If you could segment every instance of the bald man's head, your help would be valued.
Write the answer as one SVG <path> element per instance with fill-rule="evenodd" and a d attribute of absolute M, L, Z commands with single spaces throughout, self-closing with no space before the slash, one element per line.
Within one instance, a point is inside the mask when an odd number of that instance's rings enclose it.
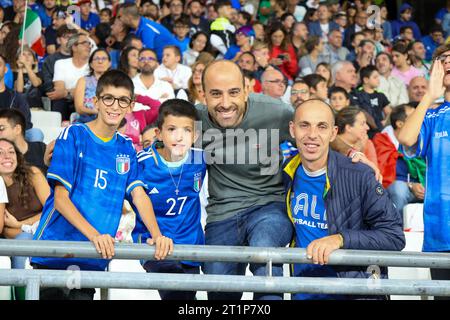
<path fill-rule="evenodd" d="M 300 108 L 314 108 L 318 109 L 323 108 L 325 111 L 329 111 L 330 120 L 333 126 L 335 125 L 335 117 L 334 112 L 331 106 L 327 103 L 322 100 L 318 99 L 313 99 L 305 101 L 304 102 L 298 105 L 295 111 L 294 116 L 294 120 L 295 118 L 297 113 Z"/>
<path fill-rule="evenodd" d="M 235 63 L 228 60 L 216 60 L 207 65 L 202 75 L 202 85 L 204 89 L 207 83 L 209 74 L 214 77 L 218 74 L 218 72 L 222 73 L 226 73 L 240 78 L 244 87 L 245 87 L 244 76 L 242 69 Z"/>

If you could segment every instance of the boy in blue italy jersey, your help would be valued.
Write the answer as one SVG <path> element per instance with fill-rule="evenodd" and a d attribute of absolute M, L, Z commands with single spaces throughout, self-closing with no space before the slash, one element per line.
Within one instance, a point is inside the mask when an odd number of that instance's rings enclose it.
<path fill-rule="evenodd" d="M 425 158 L 427 162 L 424 207 L 424 236 L 423 251 L 430 252 L 450 252 L 450 138 L 449 134 L 450 130 L 450 44 L 439 47 L 434 54 L 434 61 L 430 78 L 429 87 L 415 111 L 407 119 L 399 135 L 399 140 L 402 145 L 413 148 L 404 153 L 408 156 L 419 156 Z M 431 276 L 433 280 L 450 280 L 450 270 L 440 269 L 431 269 Z M 436 107 L 433 102 L 442 97 L 446 97 L 444 103 Z M 439 296 L 434 299 L 445 299 Z"/>
<path fill-rule="evenodd" d="M 201 214 L 200 193 L 206 173 L 206 164 L 203 157 L 203 151 L 191 147 L 196 138 L 195 123 L 198 119 L 195 107 L 189 102 L 179 99 L 171 99 L 163 103 L 160 108 L 157 123 L 158 128 L 156 132 L 158 141 L 151 146 L 138 153 L 138 159 L 140 178 L 147 186 L 147 191 L 154 206 L 155 214 L 162 233 L 173 239 L 175 244 L 204 245 L 204 235 L 201 223 Z M 188 261 L 143 261 L 143 267 L 148 272 L 198 274 L 200 263 Z M 159 291 L 162 300 L 194 300 L 196 292 L 168 291 Z M 146 241 L 151 235 L 143 223 L 141 218 L 137 217 L 136 226 L 133 232 L 133 240 L 138 243 Z"/>
<path fill-rule="evenodd" d="M 105 73 L 98 81 L 94 103 L 98 111 L 98 117 L 89 123 L 73 125 L 63 130 L 56 141 L 51 164 L 47 176 L 51 189 L 51 193 L 44 207 L 40 223 L 35 235 L 35 240 L 84 241 L 91 241 L 104 259 L 68 258 L 54 258 L 36 257 L 31 260 L 33 267 L 39 269 L 65 269 L 73 266 L 82 270 L 104 271 L 114 254 L 114 237 L 117 231 L 125 198 L 135 205 L 136 211 L 153 237 L 148 243 L 156 243 L 155 258 L 162 259 L 173 250 L 172 240 L 162 235 L 156 221 L 150 200 L 143 189 L 144 183 L 138 179 L 138 168 L 135 150 L 130 139 L 117 132 L 118 126 L 127 113 L 132 111 L 134 86 L 131 79 L 121 71 L 112 70 Z M 95 291 L 90 289 L 47 288 L 41 291 L 41 299 L 92 299 Z"/>

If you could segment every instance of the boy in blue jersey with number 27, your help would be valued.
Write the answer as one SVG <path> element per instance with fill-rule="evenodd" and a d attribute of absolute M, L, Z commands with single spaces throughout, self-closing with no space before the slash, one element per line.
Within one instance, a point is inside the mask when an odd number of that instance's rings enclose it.
<path fill-rule="evenodd" d="M 114 254 L 114 236 L 117 231 L 122 212 L 122 206 L 125 198 L 133 204 L 141 220 L 153 236 L 147 243 L 156 244 L 155 259 L 163 259 L 173 251 L 173 243 L 171 239 L 162 235 L 156 221 L 151 202 L 143 188 L 144 184 L 139 178 L 136 153 L 130 139 L 117 132 L 119 125 L 126 114 L 132 110 L 134 86 L 131 80 L 124 72 L 113 70 L 105 73 L 98 81 L 94 103 L 98 111 L 98 117 L 89 123 L 72 125 L 63 130 L 56 141 L 51 164 L 47 176 L 52 192 L 45 204 L 39 226 L 35 235 L 35 240 L 84 241 L 91 241 L 104 259 L 68 258 L 54 258 L 38 257 L 32 258 L 31 263 L 35 269 L 74 269 L 104 271 Z M 46 288 L 41 290 L 41 299 L 93 300 L 95 289 Z"/>
<path fill-rule="evenodd" d="M 138 161 L 141 180 L 147 185 L 147 190 L 155 209 L 156 218 L 162 233 L 173 239 L 174 244 L 204 245 L 204 234 L 201 223 L 201 207 L 199 194 L 206 174 L 206 164 L 203 157 L 203 150 L 191 148 L 197 136 L 194 122 L 199 119 L 195 108 L 190 102 L 178 99 L 171 99 L 163 103 L 160 107 L 157 123 L 157 137 L 158 141 L 148 148 L 138 153 Z M 142 261 L 143 266 L 146 272 L 200 274 L 200 263 L 188 261 Z M 160 290 L 159 293 L 162 300 L 195 300 L 196 291 L 172 291 Z M 151 235 L 145 227 L 141 218 L 137 217 L 136 226 L 133 232 L 133 242 L 145 242 Z"/>

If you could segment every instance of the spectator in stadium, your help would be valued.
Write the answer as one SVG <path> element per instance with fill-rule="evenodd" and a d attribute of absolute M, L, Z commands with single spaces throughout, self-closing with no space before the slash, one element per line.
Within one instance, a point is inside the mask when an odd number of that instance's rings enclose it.
<path fill-rule="evenodd" d="M 56 8 L 56 0 L 43 0 L 41 7 L 40 5 L 36 11 L 36 12 L 40 18 L 42 27 L 45 29 L 51 26 L 52 24 L 52 20 L 53 14 Z"/>
<path fill-rule="evenodd" d="M 196 139 L 196 124 L 199 120 L 195 107 L 189 102 L 178 99 L 172 99 L 162 103 L 157 122 L 157 139 L 163 143 L 158 147 L 155 143 L 148 149 L 137 155 L 140 177 L 149 190 L 159 189 L 159 192 L 149 192 L 158 225 L 162 233 L 170 236 L 175 244 L 186 245 L 204 245 L 204 234 L 201 222 L 201 212 L 200 191 L 205 181 L 206 165 L 203 150 L 191 148 Z M 151 259 L 146 259 L 140 263 L 148 273 L 166 273 L 199 274 L 201 263 L 196 261 L 155 261 Z M 161 300 L 195 300 L 196 291 L 158 290 Z M 136 219 L 136 226 L 133 231 L 133 242 L 145 243 L 147 239 L 152 237 L 139 215 Z M 174 212 L 173 201 L 182 201 L 175 215 L 169 219 L 166 218 Z M 174 181 L 179 181 L 176 185 Z"/>
<path fill-rule="evenodd" d="M 110 8 L 106 7 L 102 9 L 101 9 L 99 13 L 100 23 L 106 23 L 111 24 L 113 16 L 112 15 L 112 11 Z"/>
<path fill-rule="evenodd" d="M 1 178 L 0 181 L 0 234 L 2 234 L 4 228 L 5 212 L 5 205 L 8 203 L 7 192 L 5 184 L 3 180 L 3 178 Z"/>
<path fill-rule="evenodd" d="M 332 65 L 338 61 L 344 61 L 348 55 L 350 53 L 348 49 L 342 46 L 342 34 L 339 30 L 335 29 L 329 32 L 328 37 L 328 42 L 324 45 L 324 49 L 322 55 L 326 60 L 328 64 Z"/>
<path fill-rule="evenodd" d="M 208 52 L 209 50 L 209 43 L 208 34 L 202 31 L 198 31 L 200 32 L 195 33 L 190 40 L 189 44 L 189 48 L 183 54 L 183 64 L 187 66 L 192 66 L 195 62 L 201 52 L 205 51 Z"/>
<path fill-rule="evenodd" d="M 332 66 L 332 75 L 334 86 L 340 87 L 344 88 L 349 95 L 358 83 L 358 77 L 354 66 L 351 62 L 347 61 L 341 61 Z"/>
<path fill-rule="evenodd" d="M 398 136 L 408 116 L 414 112 L 414 107 L 409 104 L 404 104 L 396 107 L 392 112 L 390 116 L 391 129 L 374 135 L 373 142 L 377 153 L 378 165 L 383 176 L 383 186 L 388 192 L 400 216 L 403 216 L 403 207 L 409 203 L 416 202 L 423 202 L 425 191 L 425 175 L 426 165 L 424 159 L 418 158 L 413 160 L 405 158 L 400 147 Z"/>
<path fill-rule="evenodd" d="M 418 76 L 423 75 L 421 71 L 411 65 L 411 61 L 408 50 L 407 45 L 401 42 L 398 42 L 393 46 L 392 51 L 393 60 L 395 67 L 393 68 L 392 75 L 397 77 L 401 80 L 408 86 L 412 78 Z"/>
<path fill-rule="evenodd" d="M 241 68 L 243 70 L 248 71 L 254 73 L 256 73 L 255 72 L 257 68 L 256 59 L 254 55 L 251 52 L 247 51 L 249 52 L 244 52 L 240 55 L 238 61 L 237 59 L 237 63 Z"/>
<path fill-rule="evenodd" d="M 263 42 L 265 42 L 266 38 L 265 40 L 266 35 L 265 32 L 264 25 L 262 24 L 258 21 L 254 21 L 252 25 L 253 29 L 255 33 L 255 40 Z"/>
<path fill-rule="evenodd" d="M 392 75 L 392 71 L 394 66 L 394 62 L 392 56 L 386 52 L 382 52 L 377 55 L 375 60 L 377 69 L 380 75 L 380 84 L 377 91 L 384 93 L 390 102 L 392 106 L 395 106 L 409 102 L 408 101 L 408 95 L 406 86 L 404 82 L 396 76 Z"/>
<path fill-rule="evenodd" d="M 310 92 L 310 99 L 319 99 L 326 102 L 328 101 L 328 91 L 327 82 L 325 78 L 317 74 L 311 74 L 304 77 L 303 78 L 303 79 L 306 83 L 308 85 Z"/>
<path fill-rule="evenodd" d="M 399 13 L 399 17 L 398 19 L 391 22 L 392 32 L 392 37 L 394 38 L 398 36 L 400 32 L 401 27 L 406 26 L 410 26 L 413 30 L 413 34 L 415 39 L 420 39 L 422 38 L 420 30 L 417 24 L 412 20 L 413 8 L 410 4 L 406 3 L 404 3 L 400 6 Z"/>
<path fill-rule="evenodd" d="M 242 53 L 251 51 L 255 36 L 252 26 L 244 26 L 238 29 L 237 28 L 235 35 L 236 43 L 229 48 L 225 54 L 224 59 L 229 60 L 236 62 L 239 58 Z"/>
<path fill-rule="evenodd" d="M 362 68 L 360 72 L 360 76 L 362 87 L 355 94 L 359 102 L 359 106 L 367 112 L 375 120 L 376 128 L 370 124 L 370 129 L 369 136 L 372 137 L 376 131 L 381 131 L 385 126 L 390 113 L 391 113 L 392 109 L 390 102 L 384 94 L 376 91 L 380 83 L 379 74 L 375 66 L 369 64 L 369 66 Z"/>
<path fill-rule="evenodd" d="M 356 70 L 356 72 L 358 72 L 363 68 L 374 64 L 374 59 L 376 55 L 376 48 L 375 43 L 371 40 L 362 40 L 359 44 L 356 50 L 356 58 L 353 62 Z"/>
<path fill-rule="evenodd" d="M 280 71 L 273 68 L 269 68 L 265 70 L 261 77 L 262 93 L 271 97 L 277 99 L 281 100 L 286 91 L 287 85 L 287 81 L 283 75 Z"/>
<path fill-rule="evenodd" d="M 91 0 L 79 0 L 77 4 L 80 8 L 80 26 L 81 28 L 90 32 L 95 30 L 95 29 L 100 22 L 100 18 L 97 14 L 92 12 L 91 9 Z"/>
<path fill-rule="evenodd" d="M 176 43 L 174 36 L 163 25 L 140 16 L 138 9 L 134 3 L 125 3 L 120 8 L 117 17 L 125 26 L 135 29 L 135 34 L 140 37 L 146 49 L 147 48 L 154 49 L 157 54 L 158 61 L 161 61 L 162 57 L 163 48 L 168 45 L 175 45 Z"/>
<path fill-rule="evenodd" d="M 383 32 L 383 35 L 384 43 L 389 46 L 393 38 L 392 35 L 392 27 L 390 21 L 388 21 L 388 11 L 386 3 L 383 2 L 380 6 L 380 16 L 381 28 Z"/>
<path fill-rule="evenodd" d="M 10 32 L 12 26 L 12 22 L 3 22 L 0 28 L 0 45 L 2 45 L 4 44 L 4 40 L 9 32 Z"/>
<path fill-rule="evenodd" d="M 71 54 L 69 49 L 67 45 L 69 40 L 71 36 L 76 34 L 78 32 L 75 30 L 70 28 L 66 25 L 63 25 L 57 29 L 57 44 L 59 45 L 57 51 L 53 54 L 47 56 L 44 61 L 41 69 L 42 79 L 43 82 L 41 86 L 42 91 L 45 93 L 52 91 L 54 88 L 53 83 L 54 69 L 56 61 L 70 58 Z"/>
<path fill-rule="evenodd" d="M 349 106 L 350 106 L 350 97 L 346 90 L 340 87 L 336 87 L 331 88 L 328 93 L 329 97 L 330 105 L 335 112 L 336 113 L 345 108 Z"/>
<path fill-rule="evenodd" d="M 232 13 L 232 7 L 230 1 L 226 0 L 219 0 L 214 3 L 214 8 L 218 15 L 218 17 L 211 23 L 210 28 L 211 34 L 210 39 L 211 45 L 214 50 L 218 52 L 218 58 L 223 57 L 227 51 L 234 42 L 234 35 L 236 28 L 231 24 L 230 20 Z"/>
<path fill-rule="evenodd" d="M 196 105 L 200 103 L 205 105 L 204 93 L 201 80 L 202 78 L 203 72 L 206 66 L 203 62 L 197 61 L 192 66 L 192 75 L 188 83 L 188 98 L 190 102 Z"/>
<path fill-rule="evenodd" d="M 327 86 L 328 88 L 332 86 L 332 79 L 331 68 L 330 64 L 326 63 L 327 62 L 323 62 L 318 64 L 315 70 L 315 74 L 317 74 L 321 76 L 326 80 Z"/>
<path fill-rule="evenodd" d="M 412 79 L 409 86 L 408 87 L 408 93 L 409 101 L 411 102 L 415 102 L 419 103 L 422 100 L 428 89 L 428 82 L 423 76 L 419 76 Z"/>
<path fill-rule="evenodd" d="M 139 67 L 138 63 L 139 49 L 136 48 L 131 46 L 124 49 L 121 53 L 120 58 L 119 65 L 118 69 L 128 74 L 129 77 L 133 79 L 138 73 Z"/>
<path fill-rule="evenodd" d="M 38 141 L 31 142 L 26 140 L 25 135 L 26 121 L 22 112 L 16 109 L 0 109 L 0 126 L 3 130 L 0 130 L 0 138 L 4 138 L 13 142 L 24 156 L 26 162 L 31 165 L 40 169 L 45 175 L 47 171 L 47 166 L 45 163 L 45 157 L 46 147 L 45 143 Z"/>
<path fill-rule="evenodd" d="M 52 100 L 52 111 L 56 111 L 61 113 L 63 121 L 70 119 L 70 114 L 74 111 L 73 102 L 73 93 L 78 79 L 88 74 L 89 72 L 89 67 L 88 62 L 91 49 L 91 43 L 89 37 L 84 34 L 78 33 L 71 36 L 68 41 L 67 46 L 71 53 L 71 58 L 59 60 L 55 61 L 53 81 L 54 89 L 55 90 L 47 92 L 47 96 Z"/>
<path fill-rule="evenodd" d="M 354 38 L 353 36 L 357 33 L 364 30 L 366 27 L 368 19 L 368 15 L 366 11 L 363 10 L 356 13 L 355 19 L 355 23 L 349 26 L 346 30 L 344 36 L 344 40 L 343 45 L 348 48 L 351 52 L 352 50 L 352 43 Z M 349 20 L 351 19 L 349 16 Z"/>
<path fill-rule="evenodd" d="M 449 13 L 450 13 L 450 0 L 447 0 L 446 3 L 445 7 L 443 7 L 436 13 L 435 18 L 435 22 L 438 24 L 442 25 L 443 21 L 444 21 L 444 17 Z"/>
<path fill-rule="evenodd" d="M 413 30 L 414 29 L 410 26 L 404 26 L 400 28 L 400 34 L 395 38 L 394 39 L 394 43 L 398 41 L 401 41 L 408 45 L 413 42 L 415 41 Z"/>
<path fill-rule="evenodd" d="M 180 63 L 182 58 L 180 50 L 177 46 L 171 45 L 173 46 L 167 46 L 164 48 L 163 55 L 162 64 L 158 66 L 154 72 L 154 76 L 159 79 L 170 83 L 176 92 L 181 89 L 187 89 L 189 79 L 192 74 L 191 68 Z"/>
<path fill-rule="evenodd" d="M 35 269 L 55 269 L 64 270 L 76 264 L 80 270 L 104 271 L 114 255 L 114 240 L 122 213 L 123 203 L 126 196 L 132 202 L 154 238 L 147 240 L 149 244 L 156 244 L 155 255 L 156 260 L 164 258 L 173 251 L 173 241 L 162 235 L 156 221 L 150 200 L 143 188 L 143 183 L 137 179 L 137 165 L 135 157 L 136 153 L 129 140 L 116 132 L 124 116 L 131 111 L 134 98 L 132 80 L 124 73 L 117 70 L 110 70 L 99 79 L 96 93 L 97 97 L 95 104 L 99 111 L 96 119 L 86 124 L 68 127 L 57 141 L 53 153 L 52 162 L 48 175 L 52 192 L 45 205 L 39 225 L 34 237 L 35 240 L 88 241 L 95 245 L 96 250 L 103 259 L 52 258 L 44 257 L 32 257 L 31 264 Z M 40 299 L 45 300 L 61 299 L 82 300 L 93 300 L 95 289 L 44 288 L 40 293 Z M 117 164 L 116 159 L 118 154 L 130 160 Z M 104 171 L 97 169 L 101 162 Z M 83 156 L 79 157 L 80 150 Z"/>
<path fill-rule="evenodd" d="M 261 172 L 261 164 L 237 164 L 236 152 L 232 163 L 221 164 L 214 160 L 209 166 L 208 188 L 210 196 L 207 208 L 207 221 L 205 231 L 205 241 L 207 245 L 217 245 L 262 247 L 285 247 L 292 239 L 292 226 L 284 210 L 283 189 L 279 165 L 281 161 L 277 152 L 268 157 L 273 157 L 273 164 L 267 166 Z M 247 95 L 241 70 L 236 64 L 226 60 L 210 63 L 204 72 L 202 82 L 205 94 L 206 106 L 199 105 L 197 109 L 202 122 L 202 131 L 214 128 L 223 130 L 233 128 L 245 130 L 274 129 L 280 130 L 278 141 L 272 141 L 272 146 L 278 148 L 281 142 L 289 139 L 287 124 L 292 116 L 292 108 L 278 100 L 262 95 Z M 203 269 L 204 274 L 244 275 L 247 264 L 237 263 L 205 262 Z M 243 293 L 208 292 L 208 299 L 240 299 Z M 256 276 L 262 276 L 266 274 L 265 266 L 261 264 L 250 264 L 250 270 Z M 281 299 L 281 294 L 255 293 L 253 299 Z M 273 268 L 273 276 L 283 276 L 282 265 L 275 264 Z M 213 143 L 204 139 L 202 148 L 212 147 L 218 143 L 215 138 Z M 246 141 L 244 153 L 250 153 L 253 147 Z M 223 151 L 216 148 L 216 157 L 224 157 Z M 260 148 L 271 148 L 263 138 Z M 225 136 L 219 136 L 220 143 L 225 143 Z"/>
<path fill-rule="evenodd" d="M 282 72 L 289 80 L 293 80 L 297 75 L 299 69 L 298 67 L 298 63 L 295 51 L 293 47 L 289 42 L 288 35 L 280 23 L 273 23 L 269 28 L 267 33 L 267 37 L 269 46 L 269 54 L 270 58 L 269 63 L 279 68 Z"/>
<path fill-rule="evenodd" d="M 289 35 L 290 33 L 291 35 L 293 28 L 294 24 L 296 21 L 294 15 L 288 12 L 286 12 L 281 16 L 280 20 L 283 26 Z"/>
<path fill-rule="evenodd" d="M 336 125 L 338 129 L 336 139 L 331 144 L 332 149 L 346 156 L 352 157 L 354 153 L 363 153 L 366 157 L 373 165 L 374 167 L 378 168 L 377 156 L 373 143 L 369 138 L 368 134 L 369 128 L 367 121 L 366 114 L 363 109 L 355 106 L 349 106 L 340 110 L 336 115 Z"/>
<path fill-rule="evenodd" d="M 67 16 L 66 12 L 61 9 L 60 7 L 56 7 L 52 15 L 52 21 L 51 25 L 46 28 L 43 34 L 45 39 L 46 53 L 50 55 L 56 52 L 58 46 L 57 37 L 57 30 L 62 26 L 66 24 L 66 20 Z"/>
<path fill-rule="evenodd" d="M 175 20 L 173 28 L 175 37 L 177 44 L 175 44 L 179 47 L 182 54 L 186 51 L 189 45 L 190 41 L 190 39 L 188 35 L 189 33 L 189 19 L 187 16 L 183 16 L 176 20 Z"/>
<path fill-rule="evenodd" d="M 305 76 L 314 73 L 318 64 L 323 62 L 327 62 L 326 58 L 323 56 L 324 48 L 324 42 L 320 37 L 316 36 L 312 36 L 307 39 L 305 46 L 308 53 L 307 55 L 300 58 L 299 63 L 300 75 Z"/>
<path fill-rule="evenodd" d="M 296 22 L 294 25 L 290 39 L 290 41 L 295 50 L 297 54 L 297 56 L 302 56 L 307 54 L 307 53 L 304 47 L 306 41 L 308 37 L 309 33 L 307 26 L 305 22 Z"/>
<path fill-rule="evenodd" d="M 150 49 L 144 48 L 139 52 L 138 61 L 138 67 L 140 71 L 133 79 L 134 86 L 136 95 L 146 96 L 158 101 L 163 102 L 168 99 L 175 98 L 174 90 L 171 84 L 156 77 L 154 73 L 158 66 L 156 56 L 154 51 Z"/>
<path fill-rule="evenodd" d="M 92 53 L 89 59 L 89 63 L 90 71 L 89 75 L 82 77 L 78 81 L 74 91 L 74 102 L 75 110 L 78 114 L 77 122 L 86 123 L 96 118 L 98 111 L 95 109 L 94 104 L 95 91 L 97 86 L 98 79 L 111 67 L 111 59 L 106 49 L 99 48 Z"/>
<path fill-rule="evenodd" d="M 149 147 L 157 140 L 156 135 L 156 131 L 157 127 L 156 122 L 155 123 L 148 125 L 142 130 L 141 137 L 142 145 L 144 149 L 148 148 Z"/>
<path fill-rule="evenodd" d="M 306 82 L 302 79 L 296 79 L 293 84 L 291 89 L 290 96 L 290 101 L 293 108 L 296 109 L 299 105 L 305 101 L 310 99 L 310 92 L 309 87 Z"/>
<path fill-rule="evenodd" d="M 268 20 L 273 16 L 275 12 L 274 13 L 275 0 L 262 0 L 259 5 L 258 12 L 258 21 L 264 25 L 267 25 Z"/>
<path fill-rule="evenodd" d="M 172 0 L 169 6 L 170 14 L 162 18 L 160 22 L 166 29 L 173 33 L 174 33 L 174 31 L 175 21 L 185 15 L 183 14 L 184 8 L 184 0 Z"/>
<path fill-rule="evenodd" d="M 188 7 L 189 16 L 190 24 L 190 32 L 189 34 L 191 38 L 198 32 L 203 32 L 209 34 L 210 30 L 209 21 L 205 18 L 204 19 L 205 7 L 201 0 L 193 0 L 189 2 Z"/>
<path fill-rule="evenodd" d="M 308 25 L 309 33 L 312 36 L 317 36 L 323 40 L 323 41 L 327 41 L 329 35 L 331 31 L 335 30 L 339 30 L 339 26 L 331 18 L 331 14 L 329 9 L 327 3 L 321 3 L 317 10 L 318 17 L 318 21 L 313 22 Z"/>
<path fill-rule="evenodd" d="M 140 3 L 139 11 L 142 16 L 150 20 L 155 21 L 159 21 L 160 14 L 159 13 L 159 9 L 158 5 L 153 2 L 152 0 L 142 0 Z"/>
<path fill-rule="evenodd" d="M 425 46 L 426 52 L 425 60 L 430 61 L 431 61 L 433 54 L 437 48 L 443 44 L 444 44 L 445 40 L 444 35 L 444 31 L 440 25 L 433 25 L 430 29 L 429 35 L 427 35 L 422 38 L 423 45 Z"/>
<path fill-rule="evenodd" d="M 18 52 L 18 58 L 16 63 L 17 69 L 15 73 L 14 71 L 15 85 L 16 92 L 25 94 L 28 104 L 32 108 L 43 108 L 40 87 L 42 83 L 42 76 L 38 69 L 38 61 L 35 52 L 31 50 L 32 49 L 25 45 L 24 44 L 22 53 Z"/>
<path fill-rule="evenodd" d="M 348 23 L 347 14 L 343 11 L 341 11 L 339 12 L 333 16 L 333 20 L 339 27 L 339 31 L 340 31 L 342 36 L 343 36 L 348 25 Z"/>
<path fill-rule="evenodd" d="M 351 42 L 351 48 L 350 52 L 347 56 L 346 60 L 353 62 L 356 60 L 356 57 L 359 44 L 365 39 L 365 36 L 363 32 L 361 31 L 362 32 L 358 32 L 352 35 Z"/>
<path fill-rule="evenodd" d="M 244 11 L 239 11 L 238 14 L 238 19 L 236 23 L 234 23 L 236 29 L 240 29 L 239 28 L 247 25 L 251 25 L 252 18 L 250 14 Z"/>
<path fill-rule="evenodd" d="M 426 58 L 426 50 L 424 45 L 422 41 L 415 41 L 409 45 L 408 50 L 412 65 L 420 71 L 427 77 L 429 76 L 430 64 L 425 60 Z"/>
<path fill-rule="evenodd" d="M 269 47 L 267 43 L 259 41 L 256 41 L 253 46 L 252 49 L 252 53 L 255 58 L 256 64 L 256 68 L 255 75 L 257 79 L 260 79 L 262 74 L 264 71 L 269 65 L 270 56 L 269 51 Z"/>
<path fill-rule="evenodd" d="M 0 138 L 0 154 L 1 158 L 0 167 L 0 175 L 4 180 L 8 196 L 8 202 L 6 205 L 4 227 L 2 234 L 6 239 L 27 240 L 32 240 L 34 231 L 40 219 L 43 207 L 50 193 L 50 188 L 42 172 L 37 168 L 33 166 L 29 166 L 26 162 L 23 155 L 13 142 L 4 138 Z M 18 257 L 11 257 L 11 269 L 24 269 L 27 257 Z"/>
<path fill-rule="evenodd" d="M 330 142 L 335 139 L 337 133 L 332 109 L 325 103 L 319 100 L 308 100 L 296 109 L 294 119 L 289 123 L 291 135 L 295 140 L 300 153 L 288 161 L 284 166 L 283 172 L 287 197 L 286 209 L 295 229 L 295 247 L 306 248 L 306 254 L 311 264 L 293 264 L 292 276 L 304 277 L 369 278 L 374 275 L 364 266 L 340 267 L 328 266 L 329 254 L 338 249 L 375 250 L 403 250 L 405 243 L 401 219 L 383 188 L 375 178 L 372 170 L 361 164 L 353 164 L 351 160 L 329 149 Z M 292 299 L 387 299 L 386 295 L 365 297 L 346 295 L 324 295 L 295 293 Z M 377 276 L 387 279 L 387 268 L 383 267 Z"/>
<path fill-rule="evenodd" d="M 427 180 L 426 187 L 424 213 L 424 239 L 423 252 L 449 252 L 450 248 L 448 244 L 449 231 L 449 225 L 445 223 L 450 215 L 449 188 L 448 178 L 450 174 L 448 163 L 450 162 L 448 147 L 450 137 L 448 133 L 449 114 L 448 102 L 444 102 L 434 109 L 434 101 L 444 96 L 445 101 L 450 101 L 450 78 L 448 70 L 450 69 L 450 45 L 443 45 L 436 50 L 433 56 L 434 63 L 432 68 L 428 90 L 412 115 L 407 118 L 398 138 L 401 144 L 408 147 L 405 153 L 408 156 L 420 156 L 426 159 L 427 166 L 426 173 Z M 449 270 L 438 269 L 431 269 L 431 276 L 433 280 L 450 280 Z M 435 300 L 449 299 L 435 296 Z"/>

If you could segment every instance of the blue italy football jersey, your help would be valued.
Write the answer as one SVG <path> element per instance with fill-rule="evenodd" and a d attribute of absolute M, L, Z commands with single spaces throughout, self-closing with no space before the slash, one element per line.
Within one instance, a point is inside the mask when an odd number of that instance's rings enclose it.
<path fill-rule="evenodd" d="M 425 116 L 416 147 L 416 150 L 409 150 L 404 153 L 410 156 L 420 156 L 426 159 L 427 164 L 424 209 L 424 238 L 423 251 L 450 251 L 450 245 L 450 153 L 450 102 L 445 102 L 437 108 L 428 111 Z M 409 152 L 408 151 L 413 151 L 413 155 Z"/>
<path fill-rule="evenodd" d="M 100 139 L 84 124 L 78 124 L 65 128 L 57 139 L 50 167 L 47 174 L 47 178 L 51 188 L 51 194 L 44 205 L 42 217 L 34 238 L 38 240 L 89 241 L 86 237 L 63 217 L 54 207 L 54 189 L 57 182 L 61 183 L 69 192 L 69 196 L 74 205 L 88 222 L 101 234 L 109 234 L 114 238 L 118 228 L 124 200 L 136 186 L 145 186 L 138 178 L 136 153 L 130 139 L 118 133 L 108 142 L 104 142 Z M 77 265 L 83 270 L 104 270 L 108 264 L 108 260 L 98 259 L 71 259 L 34 257 L 30 262 L 54 268 L 64 269 L 72 265 Z"/>
<path fill-rule="evenodd" d="M 176 167 L 169 167 L 158 153 L 154 144 L 150 147 L 138 153 L 138 159 L 140 178 L 146 185 L 147 192 L 150 196 L 157 221 L 162 234 L 173 239 L 174 244 L 183 244 L 200 245 L 204 244 L 204 235 L 201 223 L 201 207 L 199 194 L 206 174 L 206 165 L 202 150 L 191 148 L 187 155 L 184 164 Z M 137 214 L 136 222 L 136 226 L 132 234 L 134 242 L 141 243 L 145 243 L 147 239 L 151 237 L 141 218 Z M 199 265 L 198 263 L 183 261 L 183 263 L 194 265 Z M 179 192 L 176 192 L 177 184 Z"/>

